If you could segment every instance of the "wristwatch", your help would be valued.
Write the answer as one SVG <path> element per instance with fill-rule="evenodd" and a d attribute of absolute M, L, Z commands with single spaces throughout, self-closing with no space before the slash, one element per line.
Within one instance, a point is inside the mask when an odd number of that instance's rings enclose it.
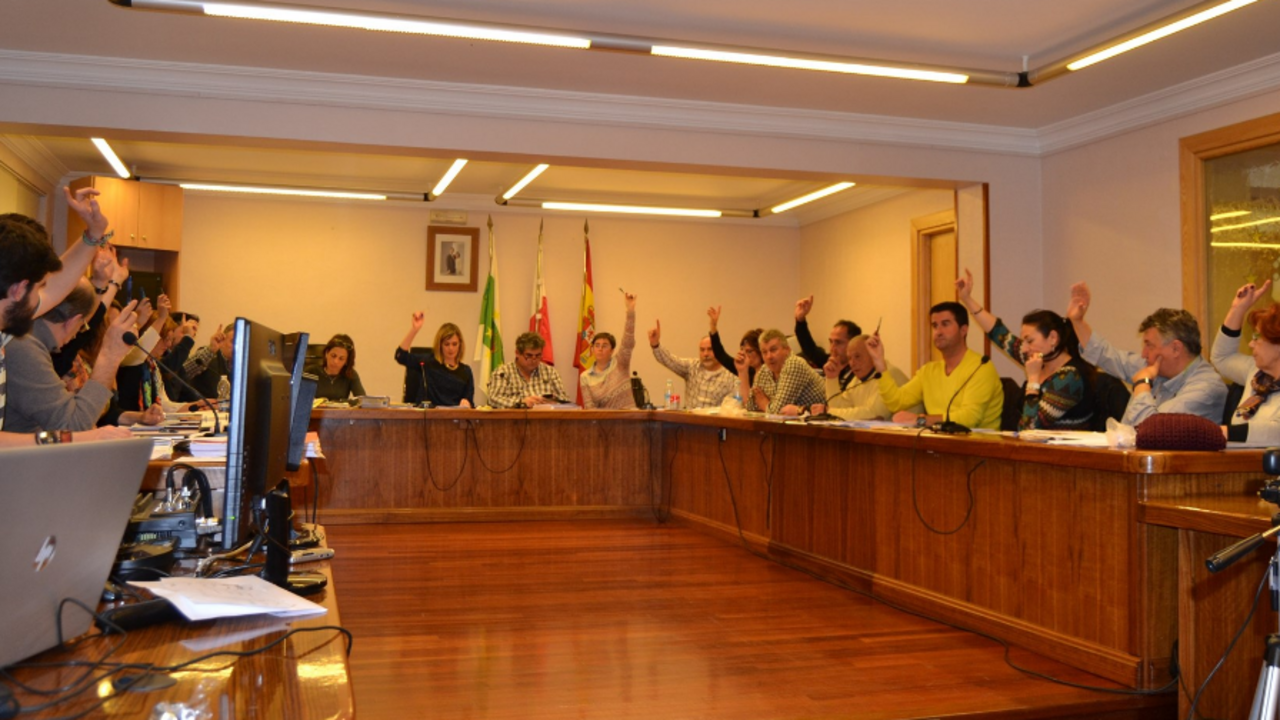
<path fill-rule="evenodd" d="M 927 415 L 922 414 L 917 417 L 915 425 L 918 428 L 922 428 L 926 427 L 927 419 Z"/>
<path fill-rule="evenodd" d="M 1141 384 L 1145 384 L 1149 386 L 1153 386 L 1152 379 L 1148 378 L 1142 378 L 1133 382 L 1133 386 L 1136 387 Z"/>
<path fill-rule="evenodd" d="M 37 445 L 47 445 L 69 443 L 72 441 L 72 432 L 65 430 L 59 431 L 42 431 L 35 433 L 35 441 Z"/>

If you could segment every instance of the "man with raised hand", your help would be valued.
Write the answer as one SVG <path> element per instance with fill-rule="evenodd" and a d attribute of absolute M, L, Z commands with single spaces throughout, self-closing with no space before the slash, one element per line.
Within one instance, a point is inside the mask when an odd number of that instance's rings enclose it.
<path fill-rule="evenodd" d="M 698 359 L 679 358 L 660 345 L 661 332 L 660 321 L 655 320 L 655 327 L 648 331 L 649 343 L 657 361 L 685 380 L 686 386 L 683 407 L 689 409 L 719 406 L 725 397 L 733 392 L 736 378 L 721 366 L 713 351 L 710 336 L 703 336 L 700 341 Z"/>

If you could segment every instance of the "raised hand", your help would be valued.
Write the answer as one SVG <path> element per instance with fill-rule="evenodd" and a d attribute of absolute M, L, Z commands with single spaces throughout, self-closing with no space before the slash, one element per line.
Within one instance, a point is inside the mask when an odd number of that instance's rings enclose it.
<path fill-rule="evenodd" d="M 746 356 L 745 351 L 740 351 L 734 358 L 734 362 L 735 368 L 739 375 L 741 375 L 749 371 L 749 365 Z"/>
<path fill-rule="evenodd" d="M 126 305 L 112 321 L 108 322 L 98 361 L 94 363 L 95 378 L 99 376 L 97 372 L 100 368 L 114 376 L 117 367 L 129 350 L 129 346 L 123 340 L 124 333 L 133 332 L 138 321 L 136 310 L 138 303 L 135 299 Z"/>
<path fill-rule="evenodd" d="M 64 191 L 69 208 L 76 212 L 86 223 L 88 232 L 91 238 L 97 239 L 102 237 L 107 231 L 110 222 L 102 215 L 99 204 L 95 198 L 101 192 L 93 188 L 81 188 L 73 194 L 68 186 L 63 186 Z"/>
<path fill-rule="evenodd" d="M 219 324 L 217 328 L 211 337 L 208 346 L 211 351 L 217 351 L 225 340 L 226 335 L 224 331 L 224 325 Z"/>
<path fill-rule="evenodd" d="M 797 322 L 804 321 L 808 314 L 812 308 L 815 296 L 811 295 L 797 301 L 795 307 L 795 319 Z"/>
<path fill-rule="evenodd" d="M 1072 285 L 1070 291 L 1070 296 L 1067 313 L 1067 318 L 1074 321 L 1083 321 L 1091 301 L 1091 293 L 1086 282 L 1080 282 Z"/>
<path fill-rule="evenodd" d="M 707 312 L 709 318 L 710 330 L 711 333 L 717 333 L 718 321 L 721 314 L 721 306 L 710 306 Z"/>
<path fill-rule="evenodd" d="M 650 346 L 654 348 L 658 347 L 660 343 L 660 320 L 655 319 L 655 327 L 648 331 L 648 337 Z"/>
<path fill-rule="evenodd" d="M 873 364 L 877 371 L 883 372 L 885 368 L 884 349 L 881 339 L 878 335 L 869 336 L 866 342 L 868 353 L 872 357 Z"/>
<path fill-rule="evenodd" d="M 157 298 L 156 311 L 156 323 L 162 326 L 171 313 L 171 302 L 166 293 L 161 295 Z"/>
<path fill-rule="evenodd" d="M 1247 309 L 1253 305 L 1268 294 L 1272 284 L 1269 278 L 1260 288 L 1253 283 L 1246 284 L 1240 288 L 1235 295 L 1232 302 L 1232 309 L 1239 307 Z"/>
<path fill-rule="evenodd" d="M 626 310 L 630 312 L 634 311 L 636 303 L 636 295 L 632 293 L 624 293 L 624 299 Z"/>
<path fill-rule="evenodd" d="M 154 310 L 149 298 L 144 297 L 137 306 L 137 320 L 139 328 L 145 327 L 150 319 Z"/>
<path fill-rule="evenodd" d="M 114 246 L 107 245 L 98 248 L 91 264 L 91 278 L 95 288 L 103 288 L 114 276 L 116 271 L 117 259 Z"/>
<path fill-rule="evenodd" d="M 422 311 L 413 312 L 412 319 L 412 326 L 415 331 L 420 330 L 423 326 L 425 318 L 425 313 Z"/>
<path fill-rule="evenodd" d="M 968 302 L 971 298 L 974 283 L 971 271 L 966 267 L 963 275 L 955 280 L 955 286 L 957 295 L 957 299 L 968 307 Z"/>

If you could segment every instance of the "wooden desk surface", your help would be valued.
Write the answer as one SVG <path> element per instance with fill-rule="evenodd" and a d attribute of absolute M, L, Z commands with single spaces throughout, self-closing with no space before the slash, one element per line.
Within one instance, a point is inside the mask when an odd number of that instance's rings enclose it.
<path fill-rule="evenodd" d="M 147 718 L 157 702 L 205 703 L 213 718 L 323 718 L 336 720 L 354 717 L 354 699 L 349 679 L 345 636 L 333 629 L 297 633 L 270 650 L 244 658 L 219 656 L 167 675 L 177 681 L 172 687 L 149 692 L 113 692 L 109 679 L 94 683 L 77 698 L 40 712 L 22 714 L 24 718 L 65 717 L 85 711 L 104 697 L 110 696 L 91 717 Z M 163 666 L 188 662 L 212 652 L 250 652 L 282 637 L 290 629 L 341 625 L 333 581 L 327 562 L 308 564 L 304 569 L 314 569 L 329 575 L 329 585 L 322 595 L 309 597 L 329 610 L 324 616 L 292 621 L 264 616 L 222 619 L 195 623 L 169 623 L 130 632 L 108 662 Z M 31 664 L 101 660 L 120 640 L 118 635 L 104 637 L 91 634 L 65 649 L 53 649 L 30 659 Z M 84 668 L 24 668 L 12 673 L 17 680 L 40 689 L 64 687 L 84 674 Z M 49 700 L 22 691 L 16 696 L 24 708 Z M 224 702 L 230 712 L 220 712 Z M 72 606 L 66 612 L 79 612 Z"/>

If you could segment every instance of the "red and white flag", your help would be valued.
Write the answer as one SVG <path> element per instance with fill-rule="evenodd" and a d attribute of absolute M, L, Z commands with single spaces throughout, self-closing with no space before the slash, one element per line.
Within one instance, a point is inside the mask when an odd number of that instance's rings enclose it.
<path fill-rule="evenodd" d="M 543 265 L 543 225 L 540 220 L 535 281 L 533 286 L 532 309 L 529 325 L 529 331 L 538 334 L 544 341 L 543 361 L 551 366 L 555 363 L 552 344 L 552 338 L 549 315 L 549 306 L 542 273 Z"/>

